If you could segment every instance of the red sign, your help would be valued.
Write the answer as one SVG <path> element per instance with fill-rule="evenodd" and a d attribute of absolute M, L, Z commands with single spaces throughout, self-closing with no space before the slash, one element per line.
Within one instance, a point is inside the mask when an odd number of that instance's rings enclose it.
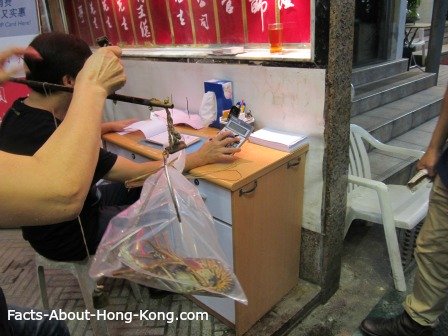
<path fill-rule="evenodd" d="M 278 1 L 254 0 L 246 0 L 246 9 L 248 32 L 248 40 L 252 43 L 264 43 L 268 42 L 268 23 L 276 23 L 275 16 L 275 5 Z"/>
<path fill-rule="evenodd" d="M 134 25 L 133 18 L 131 15 L 129 5 L 127 0 L 112 0 L 113 5 L 116 17 L 118 29 L 119 29 L 121 38 L 121 42 L 127 45 L 135 45 L 134 32 Z"/>
<path fill-rule="evenodd" d="M 86 2 L 87 8 L 87 13 L 89 20 L 90 26 L 93 36 L 95 39 L 97 38 L 105 35 L 104 26 L 101 15 L 101 11 L 97 1 L 91 0 Z"/>
<path fill-rule="evenodd" d="M 165 0 L 150 0 L 149 3 L 153 21 L 155 43 L 158 45 L 165 45 L 169 44 L 170 46 L 173 42 L 168 14 L 167 4 Z"/>
<path fill-rule="evenodd" d="M 219 32 L 220 32 L 221 43 L 226 44 L 239 44 L 244 43 L 244 38 L 243 17 L 241 0 L 220 0 L 218 3 Z"/>
<path fill-rule="evenodd" d="M 193 39 L 191 22 L 190 17 L 190 12 L 187 0 L 170 0 L 171 19 L 173 23 L 174 37 L 174 44 L 191 44 L 194 42 Z"/>
<path fill-rule="evenodd" d="M 154 38 L 152 33 L 151 20 L 148 4 L 143 0 L 135 0 L 131 4 L 131 11 L 134 18 L 135 32 L 138 43 L 143 45 L 148 44 L 154 44 Z"/>
<path fill-rule="evenodd" d="M 280 20 L 283 24 L 283 42 L 290 43 L 310 43 L 310 0 L 304 0 L 286 1 L 284 0 L 279 3 L 282 5 L 280 11 Z"/>
<path fill-rule="evenodd" d="M 79 37 L 83 39 L 87 44 L 92 45 L 93 44 L 92 37 L 89 26 L 89 19 L 84 2 L 85 1 L 79 0 L 74 0 L 72 3 L 74 13 L 76 20 L 77 25 L 77 29 L 79 33 Z"/>
<path fill-rule="evenodd" d="M 103 22 L 106 35 L 112 45 L 117 45 L 121 40 L 120 35 L 117 28 L 114 16 L 112 4 L 111 0 L 97 0 L 101 2 L 100 3 L 102 22 Z"/>
<path fill-rule="evenodd" d="M 201 44 L 216 44 L 217 40 L 213 2 L 212 0 L 192 0 L 193 14 L 194 20 L 194 24 L 196 35 L 196 43 Z"/>
<path fill-rule="evenodd" d="M 311 5 L 311 0 L 71 0 L 65 0 L 67 14 L 71 32 L 77 34 L 93 46 L 92 34 L 94 38 L 104 34 L 108 37 L 112 44 L 139 45 L 157 45 L 161 46 L 172 45 L 233 44 L 268 44 L 268 23 L 283 22 L 283 43 L 310 43 Z"/>

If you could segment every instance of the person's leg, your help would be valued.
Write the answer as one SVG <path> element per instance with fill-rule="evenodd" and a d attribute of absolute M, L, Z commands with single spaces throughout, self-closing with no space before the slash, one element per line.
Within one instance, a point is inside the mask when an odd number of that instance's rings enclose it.
<path fill-rule="evenodd" d="M 360 328 L 365 335 L 382 336 L 421 336 L 432 335 L 432 325 L 443 311 L 448 298 L 448 190 L 441 182 L 439 177 L 436 177 L 430 196 L 428 213 L 417 240 L 417 246 L 415 252 L 415 256 L 417 263 L 417 272 L 415 278 L 413 291 L 406 299 L 404 304 L 405 312 L 392 319 L 384 319 L 366 318 L 361 324 Z"/>
<path fill-rule="evenodd" d="M 54 320 L 50 320 L 49 317 L 43 317 L 43 320 L 21 320 L 13 318 L 9 320 L 9 324 L 13 332 L 13 336 L 69 336 L 70 334 L 67 326 L 64 321 Z M 26 312 L 31 312 L 31 309 L 27 308 L 13 306 L 9 305 L 7 310 L 13 310 L 22 314 Z M 34 313 L 35 312 L 39 311 L 33 309 Z"/>
<path fill-rule="evenodd" d="M 424 224 L 417 239 L 417 245 L 415 251 L 415 258 L 418 266 L 414 282 L 413 292 L 407 296 L 404 306 L 407 313 L 417 322 L 421 325 L 433 325 L 443 311 L 448 301 L 448 191 L 441 181 L 439 177 L 437 177 L 434 184 L 430 200 L 429 210 Z"/>
<path fill-rule="evenodd" d="M 111 219 L 119 213 L 137 201 L 140 196 L 141 188 L 137 188 L 127 189 L 123 183 L 109 183 L 98 186 L 101 195 L 100 202 L 100 207 L 98 221 L 97 245 L 99 244 L 107 228 L 107 226 Z"/>

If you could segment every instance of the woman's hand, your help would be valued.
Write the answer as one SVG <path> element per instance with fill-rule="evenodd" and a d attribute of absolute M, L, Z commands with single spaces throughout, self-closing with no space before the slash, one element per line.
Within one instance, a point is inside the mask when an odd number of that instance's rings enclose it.
<path fill-rule="evenodd" d="M 132 118 L 130 119 L 126 119 L 108 122 L 102 123 L 101 128 L 101 134 L 104 134 L 112 132 L 118 132 L 123 131 L 124 128 L 128 126 L 137 121 L 137 119 Z"/>
<path fill-rule="evenodd" d="M 228 131 L 218 133 L 215 137 L 210 139 L 197 151 L 188 155 L 187 160 L 185 167 L 185 171 L 187 171 L 197 167 L 213 163 L 227 163 L 235 161 L 237 159 L 232 155 L 242 150 L 240 148 L 226 147 L 229 145 L 236 142 L 241 140 L 237 137 L 233 137 L 233 132 Z"/>
<path fill-rule="evenodd" d="M 40 55 L 34 48 L 30 47 L 25 48 L 17 47 L 12 47 L 0 53 L 0 83 L 6 81 L 13 75 L 21 69 L 20 67 L 12 69 L 7 71 L 5 68 L 5 64 L 7 60 L 13 56 L 21 57 L 22 56 L 28 56 L 37 59 L 41 59 Z"/>
<path fill-rule="evenodd" d="M 121 48 L 114 46 L 109 46 L 107 47 L 100 48 L 88 58 L 83 67 L 76 77 L 76 84 L 89 84 L 97 87 L 107 95 L 111 94 L 122 87 L 126 81 L 126 77 L 124 73 L 124 69 L 119 57 L 121 56 Z"/>

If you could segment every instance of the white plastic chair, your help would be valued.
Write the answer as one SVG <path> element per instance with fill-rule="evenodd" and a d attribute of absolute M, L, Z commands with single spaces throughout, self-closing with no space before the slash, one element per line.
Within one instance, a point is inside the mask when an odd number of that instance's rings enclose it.
<path fill-rule="evenodd" d="M 37 270 L 39 287 L 41 295 L 42 304 L 44 309 L 49 309 L 49 304 L 46 287 L 44 268 L 66 270 L 72 273 L 77 278 L 81 293 L 87 309 L 93 316 L 96 316 L 93 304 L 92 294 L 95 287 L 95 281 L 89 276 L 88 271 L 90 266 L 87 260 L 76 262 L 61 262 L 48 259 L 36 253 L 35 256 L 35 261 Z M 109 335 L 106 321 L 101 319 L 97 320 L 95 317 L 91 317 L 90 321 L 92 325 L 93 334 L 96 336 L 105 336 Z M 142 297 L 138 286 L 136 283 L 130 282 L 131 288 L 136 299 L 140 302 L 142 302 Z"/>
<path fill-rule="evenodd" d="M 418 159 L 423 155 L 422 151 L 387 145 L 380 142 L 359 126 L 351 124 L 350 129 L 350 150 L 349 154 L 350 162 L 349 166 L 347 203 L 345 229 L 345 234 L 353 220 L 359 219 L 374 223 L 383 224 L 395 288 L 399 291 L 406 291 L 406 286 L 396 231 L 396 227 L 410 230 L 423 220 L 427 212 L 431 183 L 421 183 L 418 189 L 411 191 L 407 186 L 399 185 L 388 185 L 372 179 L 368 155 L 364 141 L 383 152 L 408 156 Z"/>

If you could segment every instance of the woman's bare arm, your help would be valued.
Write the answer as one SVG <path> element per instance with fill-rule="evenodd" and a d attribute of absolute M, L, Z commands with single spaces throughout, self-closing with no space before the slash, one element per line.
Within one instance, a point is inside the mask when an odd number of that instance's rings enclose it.
<path fill-rule="evenodd" d="M 25 223 L 38 225 L 49 224 L 75 218 L 81 210 L 92 180 L 93 174 L 98 158 L 101 119 L 104 102 L 107 95 L 123 86 L 126 80 L 122 64 L 118 57 L 122 54 L 119 47 L 108 47 L 100 49 L 90 57 L 77 77 L 72 100 L 65 119 L 44 145 L 31 157 L 15 155 L 0 151 L 0 227 L 18 227 Z"/>

